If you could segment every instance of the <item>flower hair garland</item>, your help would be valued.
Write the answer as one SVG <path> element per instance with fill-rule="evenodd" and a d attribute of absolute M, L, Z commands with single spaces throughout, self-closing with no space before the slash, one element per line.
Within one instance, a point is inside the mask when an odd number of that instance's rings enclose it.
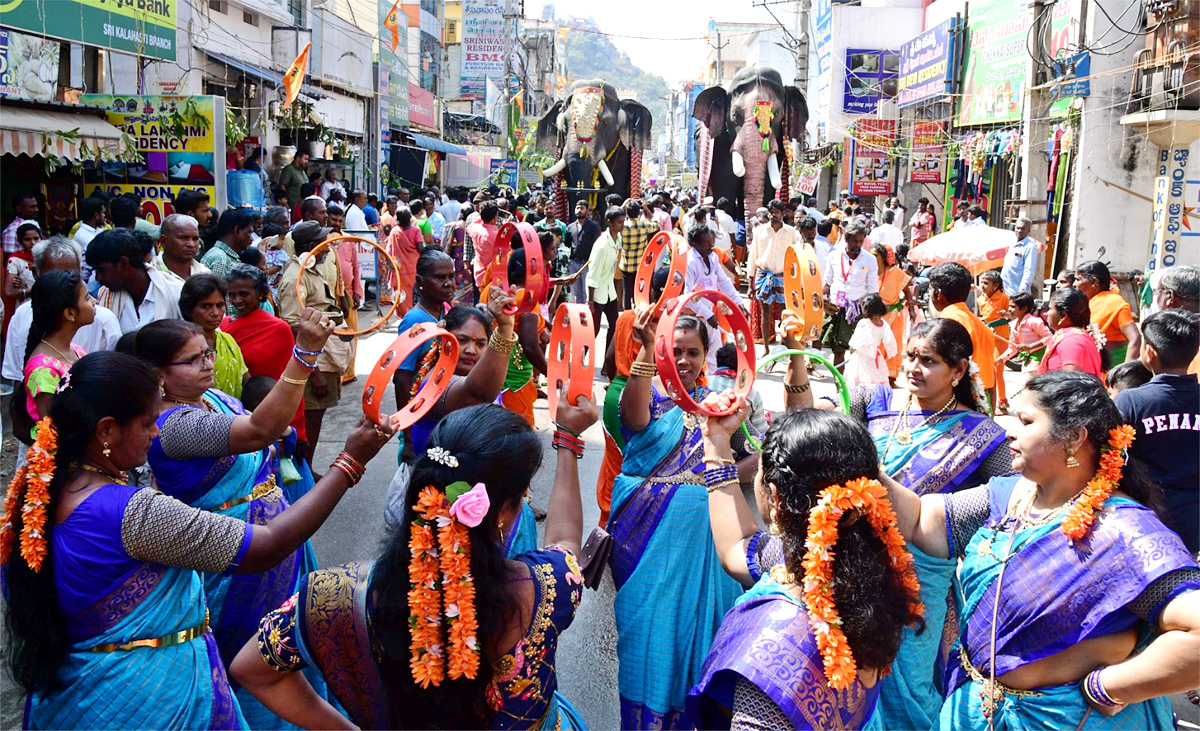
<path fill-rule="evenodd" d="M 897 518 L 887 498 L 887 491 L 879 482 L 863 477 L 841 485 L 833 485 L 822 490 L 809 516 L 805 555 L 802 562 L 804 601 L 810 624 L 822 656 L 828 687 L 835 689 L 846 689 L 857 679 L 857 666 L 843 630 L 832 589 L 833 548 L 838 538 L 838 522 L 846 511 L 854 511 L 864 515 L 885 546 L 892 564 L 901 575 L 901 581 L 913 614 L 923 617 L 924 609 L 920 601 L 920 587 L 915 575 L 912 558 L 896 526 Z"/>
<path fill-rule="evenodd" d="M 4 513 L 3 522 L 0 526 L 0 564 L 8 564 L 15 536 L 15 525 L 17 505 L 24 493 L 24 503 L 21 508 L 20 555 L 34 572 L 39 572 L 47 554 L 45 527 L 50 496 L 48 487 L 54 475 L 57 446 L 57 432 L 50 418 L 46 417 L 38 421 L 36 442 L 27 451 L 27 462 L 14 476 L 9 485 L 3 507 Z"/>
<path fill-rule="evenodd" d="M 1085 332 L 1092 337 L 1100 351 L 1104 351 L 1107 344 L 1107 338 L 1095 323 L 1090 323 L 1085 327 Z"/>
<path fill-rule="evenodd" d="M 1067 510 L 1062 524 L 1063 534 L 1074 541 L 1079 541 L 1087 535 L 1094 521 L 1096 513 L 1102 510 L 1106 501 L 1116 488 L 1122 476 L 1122 469 L 1126 461 L 1125 452 L 1135 440 L 1136 432 L 1132 426 L 1123 425 L 1110 430 L 1108 444 L 1101 449 L 1099 470 Z"/>
<path fill-rule="evenodd" d="M 973 359 L 969 360 L 968 376 L 971 380 L 972 391 L 972 395 L 980 412 L 986 414 L 990 413 L 990 401 L 980 375 L 980 369 L 977 363 Z"/>
<path fill-rule="evenodd" d="M 479 526 L 490 509 L 490 501 L 483 482 L 472 486 L 460 481 L 448 485 L 444 494 L 432 485 L 424 488 L 419 495 L 410 537 L 410 590 L 408 596 L 410 612 L 410 666 L 414 680 L 423 688 L 440 685 L 446 676 L 453 680 L 464 677 L 474 679 L 478 673 L 480 658 L 473 578 L 470 571 L 470 529 Z M 448 641 L 443 646 L 442 625 L 447 629 Z"/>

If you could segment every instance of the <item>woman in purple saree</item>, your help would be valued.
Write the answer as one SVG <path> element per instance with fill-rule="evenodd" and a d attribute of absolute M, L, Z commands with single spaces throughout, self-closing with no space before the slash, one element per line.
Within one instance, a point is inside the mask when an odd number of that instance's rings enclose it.
<path fill-rule="evenodd" d="M 1111 498 L 1083 496 L 1105 453 L 1120 455 L 1110 439 L 1122 420 L 1098 379 L 1083 373 L 1053 372 L 1034 377 L 1013 403 L 1020 423 L 1012 449 L 1019 476 L 992 479 L 988 485 L 945 496 L 919 496 L 895 482 L 888 484 L 903 533 L 930 556 L 963 557 L 958 586 L 963 599 L 962 626 L 947 675 L 948 695 L 936 727 L 944 729 L 985 728 L 1165 729 L 1174 727 L 1166 695 L 1193 688 L 1200 668 L 1200 570 L 1175 533 L 1166 528 L 1151 507 L 1156 489 L 1127 465 Z"/>
<path fill-rule="evenodd" d="M 761 471 L 755 481 L 756 496 L 763 512 L 771 515 L 783 561 L 767 570 L 727 613 L 706 660 L 699 683 L 688 693 L 688 718 L 700 729 L 861 729 L 875 714 L 883 679 L 897 654 L 904 625 L 923 627 L 916 612 L 917 586 L 904 587 L 902 574 L 867 518 L 853 509 L 841 515 L 836 542 L 828 549 L 833 559 L 831 594 L 857 668 L 853 678 L 836 686 L 830 680 L 806 604 L 805 550 L 813 506 L 827 499 L 825 490 L 860 478 L 877 479 L 879 469 L 872 440 L 860 424 L 843 415 L 808 409 L 788 412 L 771 426 L 763 443 Z M 742 544 L 744 537 L 756 535 L 757 525 L 735 477 L 721 481 L 722 462 L 730 458 L 729 437 L 740 421 L 740 414 L 722 419 L 709 418 L 704 430 L 710 516 L 716 547 L 734 578 L 744 578 L 748 569 Z"/>

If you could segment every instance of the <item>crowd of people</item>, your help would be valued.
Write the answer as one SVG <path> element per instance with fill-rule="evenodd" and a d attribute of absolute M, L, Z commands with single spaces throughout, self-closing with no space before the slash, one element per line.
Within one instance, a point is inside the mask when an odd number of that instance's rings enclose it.
<path fill-rule="evenodd" d="M 1174 728 L 1168 696 L 1200 687 L 1200 462 L 1195 445 L 1200 422 L 1200 269 L 1182 264 L 1150 277 L 1132 307 L 1103 261 L 1084 261 L 1043 290 L 1031 222 L 1021 218 L 1003 267 L 977 275 L 956 262 L 918 269 L 905 254 L 938 232 L 937 216 L 924 198 L 910 216 L 895 197 L 870 214 L 848 192 L 821 211 L 809 197 L 773 201 L 742 222 L 731 202 L 670 190 L 578 203 L 569 222 L 547 194 L 508 196 L 497 189 L 398 189 L 380 199 L 313 170 L 302 153 L 283 171 L 274 208 L 215 212 L 201 194 L 183 193 L 160 225 L 145 221 L 134 198 L 86 198 L 74 233 L 42 238 L 34 198 L 18 197 L 5 231 L 3 377 L 15 385 L 11 415 L 22 449 L 0 523 L 8 671 L 29 694 L 24 721 L 30 728 L 586 728 L 586 721 L 559 689 L 555 656 L 582 600 L 611 568 L 622 729 Z M 400 432 L 360 417 L 331 463 L 313 463 L 327 413 L 350 396 L 356 364 L 358 313 L 369 298 L 395 306 L 388 337 L 437 323 L 459 342 L 455 371 L 443 384 L 434 340 L 401 361 L 392 380 L 398 409 L 436 378 L 445 390 L 420 420 Z M 588 305 L 604 392 L 557 404 L 546 458 L 534 408 L 545 397 L 550 319 L 562 301 Z M 684 290 L 714 290 L 744 305 L 757 343 L 738 344 L 710 300 L 692 301 L 664 334 L 658 309 L 635 304 L 634 285 L 649 242 L 661 230 L 679 235 Z M 339 567 L 320 567 L 309 540 L 368 469 L 390 475 L 380 553 Z M 785 295 L 784 260 L 792 247 L 817 261 L 826 310 L 818 338 L 809 339 Z M 756 389 L 738 397 L 738 346 L 783 359 L 784 411 L 770 415 Z M 500 227 L 511 221 L 533 225 L 539 256 L 509 256 L 504 289 L 494 269 Z M 805 348 L 824 351 L 845 371 L 846 401 L 815 395 Z M 397 263 L 366 282 L 344 233 L 373 235 Z M 548 294 L 534 311 L 511 314 L 531 260 L 545 265 Z M 587 430 L 601 421 L 605 454 L 598 473 L 581 470 Z M 547 503 L 531 505 L 529 486 L 546 460 L 554 481 Z M 371 461 L 392 438 L 400 441 L 398 470 Z M 986 225 L 986 211 L 966 206 L 954 226 Z M 670 282 L 665 258 L 651 280 L 652 303 Z M 677 387 L 720 417 L 684 411 Z M 600 529 L 584 525 L 584 502 L 594 497 Z"/>

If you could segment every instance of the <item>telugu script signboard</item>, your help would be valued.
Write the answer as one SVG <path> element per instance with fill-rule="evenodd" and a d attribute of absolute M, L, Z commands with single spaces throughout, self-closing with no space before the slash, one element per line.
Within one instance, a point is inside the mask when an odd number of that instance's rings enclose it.
<path fill-rule="evenodd" d="M 465 0 L 462 4 L 462 65 L 460 95 L 482 101 L 486 100 L 486 82 L 489 78 L 495 81 L 503 79 L 505 62 L 504 53 L 504 0 Z"/>
<path fill-rule="evenodd" d="M 900 52 L 897 103 L 900 108 L 939 99 L 950 91 L 950 83 L 954 69 L 955 45 L 954 30 L 958 19 L 952 18 L 924 32 L 902 46 Z"/>

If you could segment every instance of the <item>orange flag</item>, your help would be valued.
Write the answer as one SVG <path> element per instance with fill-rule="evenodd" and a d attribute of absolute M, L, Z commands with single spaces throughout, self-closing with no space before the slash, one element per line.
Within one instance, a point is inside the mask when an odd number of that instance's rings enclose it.
<path fill-rule="evenodd" d="M 395 53 L 399 40 L 398 5 L 400 0 L 396 0 L 396 2 L 386 17 L 383 23 L 384 27 L 391 31 L 391 50 Z"/>
<path fill-rule="evenodd" d="M 311 40 L 305 47 L 283 76 L 282 84 L 286 94 L 283 109 L 288 108 L 297 98 L 305 75 L 311 44 Z"/>

